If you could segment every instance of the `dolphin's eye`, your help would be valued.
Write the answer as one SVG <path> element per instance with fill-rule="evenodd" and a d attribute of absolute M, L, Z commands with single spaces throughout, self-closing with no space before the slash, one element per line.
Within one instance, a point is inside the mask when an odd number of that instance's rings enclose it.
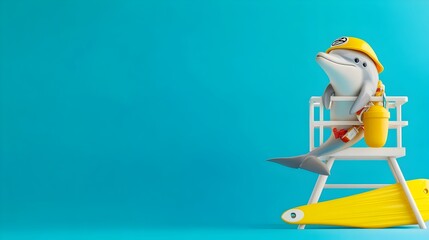
<path fill-rule="evenodd" d="M 355 63 L 359 63 L 359 58 L 356 58 L 354 59 Z"/>
<path fill-rule="evenodd" d="M 367 63 L 365 61 L 363 64 L 363 67 L 366 67 L 367 65 Z"/>

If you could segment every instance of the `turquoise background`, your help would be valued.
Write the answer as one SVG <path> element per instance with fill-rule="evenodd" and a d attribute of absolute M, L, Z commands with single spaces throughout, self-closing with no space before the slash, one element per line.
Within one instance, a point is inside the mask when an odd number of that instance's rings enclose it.
<path fill-rule="evenodd" d="M 424 1 L 264 1 L 260 0 L 210 1 L 22 1 L 0 0 L 0 228 L 4 239 L 59 239 L 63 236 L 89 239 L 106 238 L 118 239 L 147 237 L 156 238 L 246 237 L 251 238 L 307 238 L 340 236 L 362 238 L 396 237 L 427 238 L 429 232 L 411 228 L 388 230 L 311 230 L 305 232 L 285 229 L 296 227 L 282 223 L 279 216 L 284 210 L 306 203 L 317 176 L 306 171 L 290 169 L 264 161 L 270 157 L 289 156 L 305 153 L 308 149 L 308 101 L 311 95 L 321 95 L 329 80 L 315 61 L 316 52 L 324 51 L 335 38 L 346 35 L 363 38 L 371 44 L 386 69 L 380 76 L 386 85 L 388 95 L 408 95 L 410 101 L 404 108 L 404 118 L 411 123 L 404 131 L 404 142 L 408 155 L 399 161 L 406 179 L 429 178 L 429 162 L 426 158 L 428 126 L 426 116 L 429 81 L 428 63 L 429 3 Z M 385 162 L 366 163 L 338 163 L 332 171 L 330 182 L 394 182 Z M 322 198 L 327 199 L 347 195 L 352 191 L 327 190 Z"/>

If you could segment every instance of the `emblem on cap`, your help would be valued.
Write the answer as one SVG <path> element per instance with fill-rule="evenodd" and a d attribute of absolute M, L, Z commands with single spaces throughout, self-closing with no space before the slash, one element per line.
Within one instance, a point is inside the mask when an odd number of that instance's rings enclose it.
<path fill-rule="evenodd" d="M 347 42 L 348 40 L 348 38 L 346 37 L 342 37 L 337 39 L 330 45 L 332 46 L 336 46 L 341 45 Z"/>

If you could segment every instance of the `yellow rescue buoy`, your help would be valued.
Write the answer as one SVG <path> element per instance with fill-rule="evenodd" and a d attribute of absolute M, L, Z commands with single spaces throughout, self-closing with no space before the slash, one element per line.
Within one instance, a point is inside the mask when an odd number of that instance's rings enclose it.
<path fill-rule="evenodd" d="M 375 105 L 370 107 L 368 111 L 363 114 L 364 132 L 364 137 L 366 144 L 370 147 L 374 147 L 376 148 L 384 146 L 387 140 L 388 132 L 388 122 L 390 117 L 390 113 L 382 106 L 378 105 Z"/>
<path fill-rule="evenodd" d="M 352 227 L 365 228 L 381 228 L 405 225 L 416 224 L 417 222 L 400 184 L 396 183 L 382 188 L 342 198 L 332 200 L 298 207 L 288 210 L 283 213 L 282 218 L 285 222 L 292 224 L 307 224 L 328 225 Z M 429 180 L 425 179 L 419 179 L 406 182 L 422 216 L 425 221 L 429 220 Z"/>

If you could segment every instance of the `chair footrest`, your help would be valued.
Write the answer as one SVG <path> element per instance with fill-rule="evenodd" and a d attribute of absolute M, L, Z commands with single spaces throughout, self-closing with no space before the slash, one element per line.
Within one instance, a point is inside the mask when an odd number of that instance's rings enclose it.
<path fill-rule="evenodd" d="M 364 189 L 379 188 L 384 187 L 390 185 L 388 184 L 325 184 L 324 188 L 327 189 Z"/>

